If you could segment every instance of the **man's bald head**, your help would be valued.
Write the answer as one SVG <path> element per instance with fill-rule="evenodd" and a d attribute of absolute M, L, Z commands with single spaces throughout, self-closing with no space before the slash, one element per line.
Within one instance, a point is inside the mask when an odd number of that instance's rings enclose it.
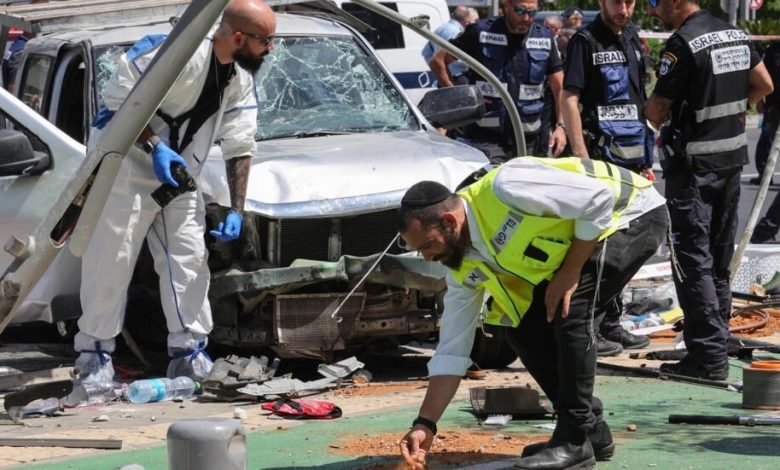
<path fill-rule="evenodd" d="M 459 23 L 464 26 L 468 24 L 468 20 L 470 13 L 468 8 L 464 5 L 459 5 L 451 12 L 451 18 Z"/>
<path fill-rule="evenodd" d="M 224 9 L 221 24 L 228 27 L 232 31 L 256 31 L 263 28 L 274 30 L 276 22 L 274 13 L 268 5 L 262 0 L 231 0 Z"/>

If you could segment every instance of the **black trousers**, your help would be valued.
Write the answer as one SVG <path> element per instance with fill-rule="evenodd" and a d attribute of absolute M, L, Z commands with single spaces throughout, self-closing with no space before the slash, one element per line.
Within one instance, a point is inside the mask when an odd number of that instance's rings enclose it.
<path fill-rule="evenodd" d="M 590 432 L 595 424 L 603 420 L 601 402 L 593 396 L 596 361 L 596 351 L 592 312 L 610 303 L 639 269 L 655 252 L 667 233 L 668 219 L 666 208 L 661 206 L 633 220 L 628 228 L 617 232 L 599 244 L 591 257 L 583 268 L 579 284 L 570 302 L 569 316 L 564 320 L 559 312 L 552 323 L 547 323 L 544 299 L 547 282 L 540 284 L 535 290 L 532 305 L 517 328 L 512 329 L 507 336 L 526 368 L 553 403 L 558 414 L 559 423 Z M 595 299 L 601 253 L 604 252 L 598 295 Z"/>
<path fill-rule="evenodd" d="M 762 177 L 764 172 L 775 134 L 780 123 L 780 112 L 775 111 L 771 116 L 765 113 L 760 134 L 759 139 L 756 145 L 755 154 L 755 164 L 759 177 Z"/>
<path fill-rule="evenodd" d="M 727 360 L 728 321 L 731 309 L 731 292 L 729 284 L 729 264 L 734 252 L 734 242 L 738 221 L 738 209 L 741 167 L 731 169 L 699 173 L 688 170 L 681 170 L 665 175 L 667 204 L 671 215 L 674 248 L 684 278 L 680 278 L 675 271 L 674 277 L 679 303 L 684 312 L 684 337 L 689 359 L 703 366 L 717 365 Z"/>
<path fill-rule="evenodd" d="M 767 211 L 766 215 L 759 221 L 754 230 L 751 240 L 752 243 L 762 243 L 772 241 L 780 229 L 780 192 L 777 192 L 771 205 Z"/>

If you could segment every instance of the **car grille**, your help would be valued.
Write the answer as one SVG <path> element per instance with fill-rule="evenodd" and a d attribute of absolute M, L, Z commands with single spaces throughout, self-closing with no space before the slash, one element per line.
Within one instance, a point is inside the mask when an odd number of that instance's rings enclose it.
<path fill-rule="evenodd" d="M 397 233 L 396 227 L 397 211 L 393 210 L 379 212 L 366 214 L 341 219 L 341 255 L 364 256 L 382 252 Z M 280 266 L 287 266 L 294 260 L 300 258 L 319 260 L 328 260 L 328 252 L 329 238 L 331 231 L 331 219 L 321 219 L 311 220 L 304 219 L 300 220 L 281 220 Z M 397 254 L 402 251 L 400 247 L 394 244 L 389 253 Z"/>

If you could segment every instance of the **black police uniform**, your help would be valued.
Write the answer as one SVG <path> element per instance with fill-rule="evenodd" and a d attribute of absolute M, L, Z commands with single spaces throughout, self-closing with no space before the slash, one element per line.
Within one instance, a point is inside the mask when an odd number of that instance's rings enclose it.
<path fill-rule="evenodd" d="M 644 124 L 643 111 L 647 97 L 645 89 L 646 79 L 646 58 L 635 27 L 630 23 L 624 27 L 620 35 L 616 35 L 604 22 L 599 14 L 593 22 L 573 35 L 567 49 L 564 77 L 564 89 L 579 93 L 582 109 L 581 116 L 585 142 L 590 158 L 608 161 L 636 172 L 652 167 L 654 134 Z M 595 319 L 599 331 L 606 339 L 617 342 L 626 347 L 644 347 L 648 342 L 647 337 L 635 337 L 624 334 L 620 322 L 622 311 L 622 295 L 618 294 L 606 311 L 596 312 Z M 607 355 L 619 352 L 619 348 L 611 350 L 608 345 L 603 353 Z M 599 342 L 599 353 L 603 352 Z"/>
<path fill-rule="evenodd" d="M 661 131 L 666 197 L 671 216 L 674 247 L 684 278 L 675 277 L 678 297 L 685 316 L 684 337 L 688 353 L 682 363 L 673 365 L 669 371 L 722 379 L 727 373 L 726 342 L 731 305 L 729 282 L 729 263 L 734 251 L 741 168 L 748 161 L 745 125 L 750 70 L 761 61 L 744 32 L 701 9 L 688 17 L 667 42 L 661 57 L 655 95 L 672 100 L 671 125 Z"/>
<path fill-rule="evenodd" d="M 547 145 L 541 138 L 543 124 L 544 92 L 548 76 L 562 69 L 562 65 L 553 36 L 546 28 L 534 23 L 524 36 L 509 34 L 504 16 L 500 16 L 482 20 L 467 26 L 461 35 L 450 41 L 492 71 L 507 88 L 515 103 L 521 118 L 526 145 L 526 155 L 546 155 Z M 514 135 L 509 118 L 496 90 L 476 72 L 470 70 L 467 74 L 470 83 L 478 86 L 486 98 L 487 108 L 486 117 L 479 123 L 467 126 L 464 130 L 465 136 L 478 148 L 484 143 L 494 144 L 485 146 L 493 153 L 510 152 L 514 145 Z M 490 154 L 491 160 L 500 160 L 502 156 Z"/>
<path fill-rule="evenodd" d="M 767 96 L 764 101 L 764 111 L 761 132 L 756 148 L 755 163 L 760 177 L 763 173 L 780 120 L 780 42 L 774 42 L 765 52 L 763 61 L 775 86 L 773 93 Z M 751 239 L 751 243 L 760 243 L 775 242 L 775 236 L 780 229 L 780 192 L 778 192 L 766 214 L 758 223 Z M 774 167 L 768 170 L 773 171 Z"/>

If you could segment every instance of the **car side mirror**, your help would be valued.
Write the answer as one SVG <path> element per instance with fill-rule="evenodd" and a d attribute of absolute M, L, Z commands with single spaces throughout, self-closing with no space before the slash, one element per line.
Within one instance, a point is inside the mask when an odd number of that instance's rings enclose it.
<path fill-rule="evenodd" d="M 485 104 L 481 93 L 477 87 L 472 85 L 461 85 L 452 87 L 440 88 L 430 91 L 424 95 L 419 107 L 424 116 L 436 127 L 453 128 L 463 126 L 477 121 L 485 115 Z"/>
<path fill-rule="evenodd" d="M 34 150 L 30 141 L 26 135 L 20 131 L 9 129 L 0 129 L 0 176 L 14 176 L 29 175 L 41 173 L 50 167 L 50 158 L 48 154 L 44 152 L 38 152 Z"/>

